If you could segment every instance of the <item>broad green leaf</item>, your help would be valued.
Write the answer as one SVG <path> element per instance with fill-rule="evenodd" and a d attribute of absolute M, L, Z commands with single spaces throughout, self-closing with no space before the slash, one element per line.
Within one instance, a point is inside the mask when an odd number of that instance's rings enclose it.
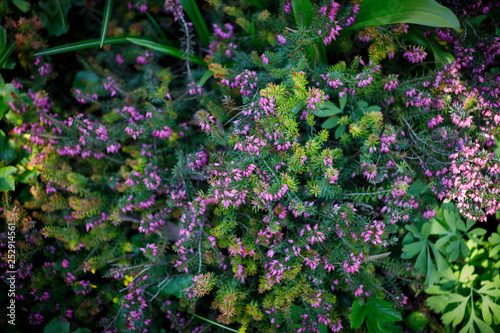
<path fill-rule="evenodd" d="M 433 296 L 426 298 L 426 302 L 428 306 L 436 311 L 441 313 L 445 309 L 448 304 L 448 303 L 445 296 L 444 298 L 443 295 Z"/>
<path fill-rule="evenodd" d="M 408 193 L 414 196 L 418 196 L 424 193 L 427 189 L 427 184 L 421 180 L 419 179 L 412 183 L 408 189 Z"/>
<path fill-rule="evenodd" d="M 176 48 L 164 45 L 158 43 L 143 39 L 135 38 L 125 38 L 129 41 L 134 44 L 142 46 L 152 50 L 167 54 L 179 58 L 183 58 L 185 57 L 181 50 Z M 194 63 L 202 65 L 207 66 L 207 65 L 200 56 L 191 56 L 190 54 L 189 59 Z"/>
<path fill-rule="evenodd" d="M 458 241 L 455 241 L 448 246 L 445 251 L 450 254 L 449 258 L 450 262 L 453 262 L 458 259 L 460 252 L 460 244 L 461 240 L 456 240 Z"/>
<path fill-rule="evenodd" d="M 380 319 L 374 316 L 367 316 L 366 321 L 366 327 L 368 328 L 368 332 L 373 333 L 389 333 L 384 330 L 384 328 L 383 321 L 379 320 Z"/>
<path fill-rule="evenodd" d="M 322 128 L 327 129 L 331 129 L 337 126 L 339 118 L 337 117 L 331 117 L 326 120 L 325 120 L 321 126 Z"/>
<path fill-rule="evenodd" d="M 414 312 L 405 318 L 404 322 L 409 329 L 416 331 L 422 331 L 426 325 L 427 323 L 427 317 L 423 314 L 420 312 Z"/>
<path fill-rule="evenodd" d="M 15 184 L 14 179 L 12 175 L 13 174 L 17 171 L 17 168 L 16 168 L 12 166 L 6 166 L 8 167 L 4 167 L 0 168 L 0 191 L 14 191 L 15 189 Z"/>
<path fill-rule="evenodd" d="M 430 245 L 432 251 L 437 265 L 437 271 L 440 272 L 447 270 L 449 267 L 448 262 L 441 254 L 431 242 Z"/>
<path fill-rule="evenodd" d="M 453 212 L 447 209 L 445 209 L 443 210 L 445 221 L 450 227 L 455 234 L 457 228 L 455 216 Z"/>
<path fill-rule="evenodd" d="M 347 100 L 347 94 L 343 94 L 345 95 L 339 100 L 339 105 L 341 110 L 344 110 Z"/>
<path fill-rule="evenodd" d="M 197 5 L 196 0 L 179 0 L 179 2 L 188 16 L 191 21 L 192 21 L 197 32 L 205 47 L 208 47 L 210 40 L 210 34 L 205 22 Z"/>
<path fill-rule="evenodd" d="M 167 297 L 171 295 L 175 296 L 180 299 L 182 295 L 181 294 L 182 291 L 191 286 L 192 282 L 192 275 L 187 275 L 183 276 L 179 276 L 175 278 L 171 281 L 162 289 L 160 293 Z"/>
<path fill-rule="evenodd" d="M 411 0 L 393 0 L 389 3 L 383 0 L 364 0 L 361 4 L 354 25 L 349 29 L 359 29 L 372 26 L 378 26 L 397 23 L 408 23 L 417 24 L 434 27 L 443 27 L 452 28 L 456 30 L 460 29 L 460 24 L 457 18 L 451 10 L 441 5 L 437 2 L 433 0 L 421 0 L 417 1 Z"/>
<path fill-rule="evenodd" d="M 25 13 L 29 10 L 30 6 L 30 3 L 24 0 L 12 0 L 12 2 L 18 9 L 24 13 Z"/>
<path fill-rule="evenodd" d="M 105 41 L 108 28 L 109 22 L 111 18 L 112 4 L 112 0 L 106 0 L 106 1 L 103 14 L 103 19 L 101 25 L 100 44 L 100 48 L 102 48 L 104 44 L 104 40 Z"/>
<path fill-rule="evenodd" d="M 11 163 L 15 161 L 17 159 L 18 155 L 15 144 L 15 140 L 12 138 L 10 139 L 5 141 L 4 147 L 0 150 L 0 162 L 4 161 L 7 163 Z"/>
<path fill-rule="evenodd" d="M 10 82 L 9 84 L 5 84 L 2 86 L 0 86 L 0 120 L 2 119 L 6 111 L 10 110 L 10 107 L 9 102 L 13 101 L 11 94 L 11 93 L 16 91 L 16 89 Z"/>
<path fill-rule="evenodd" d="M 344 133 L 346 128 L 346 125 L 342 125 L 338 126 L 335 132 L 335 139 L 339 139 Z"/>
<path fill-rule="evenodd" d="M 479 289 L 478 292 L 484 295 L 487 295 L 493 297 L 500 297 L 500 276 L 496 275 L 493 281 L 487 281 L 482 288 Z"/>
<path fill-rule="evenodd" d="M 302 23 L 306 28 L 310 26 L 312 19 L 312 5 L 310 0 L 292 0 L 292 6 L 296 23 L 299 27 Z"/>
<path fill-rule="evenodd" d="M 434 218 L 432 218 L 430 219 L 431 229 L 431 234 L 436 235 L 445 235 L 450 233 L 450 231 L 448 230 L 440 223 Z"/>
<path fill-rule="evenodd" d="M 361 299 L 358 298 L 353 302 L 352 307 L 352 311 L 350 317 L 350 322 L 351 328 L 359 328 L 362 324 L 366 316 L 366 312 L 363 311 L 364 307 L 364 305 L 361 300 Z"/>
<path fill-rule="evenodd" d="M 100 39 L 93 39 L 89 40 L 66 44 L 48 49 L 39 52 L 34 55 L 37 56 L 41 56 L 52 55 L 62 53 L 69 52 L 95 47 L 99 47 L 100 43 Z M 104 40 L 104 45 L 128 43 L 127 37 L 111 37 Z M 138 37 L 134 39 L 139 39 Z"/>
<path fill-rule="evenodd" d="M 43 333 L 69 333 L 70 331 L 70 324 L 69 322 L 61 321 L 57 318 L 59 317 L 54 317 L 47 325 L 44 329 Z"/>
<path fill-rule="evenodd" d="M 382 299 L 374 298 L 369 298 L 366 303 L 365 307 L 369 314 L 379 318 L 387 322 L 394 322 L 401 321 L 402 319 L 401 313 L 395 309 L 393 305 L 389 302 Z"/>
<path fill-rule="evenodd" d="M 479 330 L 479 332 L 484 333 L 495 333 L 495 331 L 488 325 L 480 319 L 476 317 L 474 317 L 474 323 L 478 326 Z M 462 330 L 458 333 L 466 333 L 461 331 L 464 331 Z"/>
<path fill-rule="evenodd" d="M 427 262 L 426 247 L 423 247 L 418 256 L 416 261 L 415 268 L 417 268 L 421 273 L 425 274 L 427 271 L 428 266 Z"/>
<path fill-rule="evenodd" d="M 466 264 L 462 267 L 460 274 L 459 282 L 464 283 L 466 283 L 470 281 L 473 281 L 477 275 L 473 274 L 475 269 L 476 268 L 472 265 Z"/>
<path fill-rule="evenodd" d="M 342 113 L 342 110 L 338 108 L 335 104 L 329 101 L 325 101 L 321 106 L 319 109 L 319 112 L 315 115 L 318 117 L 329 117 L 337 114 Z"/>
<path fill-rule="evenodd" d="M 492 319 L 493 317 L 496 325 L 497 324 L 500 323 L 500 305 L 497 304 L 491 301 L 492 300 L 488 297 L 482 297 L 482 313 L 484 321 L 489 325 L 491 325 L 492 321 Z"/>
<path fill-rule="evenodd" d="M 469 237 L 474 236 L 481 236 L 485 235 L 487 231 L 485 229 L 481 228 L 475 228 L 467 233 L 467 234 Z"/>
<path fill-rule="evenodd" d="M 500 251 L 500 244 L 499 244 L 495 246 L 490 250 L 489 255 L 490 259 L 491 258 L 498 254 Z"/>
<path fill-rule="evenodd" d="M 430 223 L 427 222 L 423 224 L 421 229 L 421 233 L 425 240 L 429 236 L 431 231 L 431 227 Z"/>

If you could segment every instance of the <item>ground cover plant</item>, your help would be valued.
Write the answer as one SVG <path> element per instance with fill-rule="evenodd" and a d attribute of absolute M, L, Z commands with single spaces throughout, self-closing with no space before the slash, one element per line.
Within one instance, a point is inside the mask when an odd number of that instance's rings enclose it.
<path fill-rule="evenodd" d="M 500 328 L 500 190 L 499 137 L 500 49 L 499 4 L 495 2 L 378 0 L 349 1 L 267 0 L 147 1 L 0 1 L 2 26 L 0 30 L 0 178 L 2 230 L 1 295 L 0 326 L 8 332 L 403 332 L 497 332 Z"/>

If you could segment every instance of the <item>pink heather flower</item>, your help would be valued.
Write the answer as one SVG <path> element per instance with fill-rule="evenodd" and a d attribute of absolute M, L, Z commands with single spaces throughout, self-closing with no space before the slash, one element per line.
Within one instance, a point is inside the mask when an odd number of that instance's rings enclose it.
<path fill-rule="evenodd" d="M 223 39 L 227 39 L 231 38 L 232 35 L 234 30 L 233 26 L 229 23 L 227 23 L 223 25 L 228 31 L 226 32 L 222 31 L 222 30 L 217 24 L 213 24 L 214 30 L 214 31 L 219 37 Z"/>
<path fill-rule="evenodd" d="M 442 116 L 441 115 L 435 116 L 437 117 L 431 118 L 431 119 L 428 123 L 428 128 L 432 128 L 437 125 L 443 122 L 444 120 Z"/>
<path fill-rule="evenodd" d="M 116 54 L 115 57 L 115 61 L 120 65 L 122 65 L 124 63 L 124 59 L 122 58 L 121 54 Z"/>
<path fill-rule="evenodd" d="M 147 6 L 143 4 L 143 5 L 140 6 L 140 12 L 143 13 L 147 11 Z"/>
<path fill-rule="evenodd" d="M 194 82 L 192 82 L 188 84 L 188 91 L 190 95 L 195 95 L 197 92 L 201 97 L 202 93 L 202 87 L 198 84 Z"/>
<path fill-rule="evenodd" d="M 64 268 L 68 268 L 70 263 L 69 260 L 65 259 L 64 259 L 61 264 Z"/>
<path fill-rule="evenodd" d="M 291 0 L 286 0 L 286 2 L 284 6 L 284 12 L 288 14 L 291 13 L 292 9 L 292 7 Z"/>
<path fill-rule="evenodd" d="M 423 61 L 427 55 L 423 47 L 419 46 L 418 47 L 414 47 L 403 54 L 403 57 L 407 58 L 410 62 L 414 63 L 418 63 Z"/>
<path fill-rule="evenodd" d="M 264 55 L 266 54 L 262 54 L 261 56 L 263 63 L 263 64 L 267 65 L 269 61 L 268 62 L 268 58 Z"/>
<path fill-rule="evenodd" d="M 287 42 L 285 37 L 281 35 L 277 35 L 278 42 L 283 45 L 287 44 L 285 43 Z"/>
<path fill-rule="evenodd" d="M 362 295 L 363 293 L 363 285 L 360 285 L 358 289 L 355 292 L 355 297 L 358 297 Z"/>

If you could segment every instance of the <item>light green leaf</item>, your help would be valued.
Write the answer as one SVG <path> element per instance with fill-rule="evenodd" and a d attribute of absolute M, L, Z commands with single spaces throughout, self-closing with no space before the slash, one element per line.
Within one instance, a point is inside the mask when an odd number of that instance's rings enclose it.
<path fill-rule="evenodd" d="M 457 18 L 452 11 L 433 0 L 421 0 L 417 1 L 411 0 L 392 0 L 389 7 L 387 1 L 381 0 L 364 0 L 361 4 L 354 25 L 349 29 L 359 29 L 372 26 L 378 26 L 397 23 L 408 23 L 417 24 L 434 27 L 445 27 L 452 28 L 456 30 L 460 29 L 460 24 Z"/>
<path fill-rule="evenodd" d="M 347 94 L 343 94 L 345 95 L 339 100 L 339 105 L 341 110 L 344 110 L 347 100 Z"/>
<path fill-rule="evenodd" d="M 408 259 L 412 258 L 419 253 L 424 249 L 425 249 L 426 244 L 426 240 L 422 240 L 417 242 L 405 245 L 404 245 L 402 250 L 403 252 L 401 256 L 402 259 Z"/>
<path fill-rule="evenodd" d="M 492 321 L 492 313 L 496 324 L 500 323 L 500 305 L 496 304 L 497 303 L 492 302 L 490 298 L 486 296 L 487 297 L 482 297 L 482 312 L 484 321 L 489 325 L 491 325 Z"/>
<path fill-rule="evenodd" d="M 423 224 L 421 229 L 421 233 L 424 239 L 428 238 L 428 235 L 429 237 L 431 231 L 431 227 L 430 223 L 427 222 Z"/>
<path fill-rule="evenodd" d="M 438 222 L 435 218 L 431 218 L 430 220 L 431 228 L 431 234 L 436 235 L 442 235 L 449 234 L 450 232 L 449 230 L 445 228 L 442 224 Z"/>
<path fill-rule="evenodd" d="M 489 254 L 489 258 L 491 258 L 498 254 L 500 251 L 500 244 L 499 244 L 495 246 L 490 250 Z"/>
<path fill-rule="evenodd" d="M 443 212 L 445 220 L 445 221 L 450 227 L 455 234 L 457 227 L 454 212 L 447 209 L 444 209 Z"/>
<path fill-rule="evenodd" d="M 460 275 L 459 282 L 464 283 L 466 283 L 470 281 L 473 281 L 477 275 L 473 275 L 475 268 L 473 265 L 465 264 L 462 268 Z"/>
<path fill-rule="evenodd" d="M 0 191 L 14 191 L 15 189 L 15 184 L 14 179 L 12 175 L 13 174 L 17 171 L 17 168 L 16 168 L 12 166 L 6 166 L 8 167 L 4 167 L 0 168 Z"/>
<path fill-rule="evenodd" d="M 135 38 L 131 38 L 127 38 L 127 40 L 134 44 L 142 46 L 152 50 L 167 54 L 179 58 L 183 58 L 185 57 L 181 50 L 176 48 L 164 45 L 158 43 L 143 39 Z M 194 63 L 202 65 L 207 66 L 207 65 L 200 56 L 189 55 L 189 59 Z"/>
<path fill-rule="evenodd" d="M 103 14 L 103 18 L 101 26 L 100 43 L 100 48 L 102 48 L 104 44 L 104 40 L 105 41 L 108 28 L 109 22 L 111 18 L 112 4 L 112 0 L 106 0 L 106 1 Z"/>
<path fill-rule="evenodd" d="M 331 129 L 337 126 L 339 118 L 337 117 L 331 117 L 326 120 L 325 120 L 321 126 L 322 128 L 327 129 Z"/>
<path fill-rule="evenodd" d="M 460 302 L 459 306 L 452 310 L 444 314 L 441 318 L 441 319 L 444 324 L 448 324 L 452 323 L 453 327 L 455 327 L 460 323 L 461 323 L 464 317 L 467 304 L 467 301 L 465 301 L 461 303 Z"/>
<path fill-rule="evenodd" d="M 474 236 L 481 236 L 485 235 L 487 231 L 485 229 L 481 228 L 475 228 L 467 233 L 467 234 L 469 237 Z"/>
<path fill-rule="evenodd" d="M 196 0 L 179 0 L 179 2 L 188 16 L 191 21 L 193 22 L 195 30 L 196 30 L 205 47 L 208 47 L 210 40 L 210 34 L 205 22 L 198 7 Z"/>

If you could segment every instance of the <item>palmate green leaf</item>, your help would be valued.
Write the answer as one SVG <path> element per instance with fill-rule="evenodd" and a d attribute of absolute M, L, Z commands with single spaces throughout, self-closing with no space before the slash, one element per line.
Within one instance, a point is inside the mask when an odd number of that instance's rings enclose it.
<path fill-rule="evenodd" d="M 205 47 L 208 47 L 210 40 L 210 34 L 205 22 L 197 5 L 196 0 L 179 0 L 179 2 L 191 21 L 192 21 L 197 32 Z"/>
<path fill-rule="evenodd" d="M 337 114 L 342 113 L 342 110 L 339 108 L 333 103 L 329 101 L 325 101 L 321 106 L 318 111 L 315 115 L 318 117 L 329 117 Z"/>
<path fill-rule="evenodd" d="M 373 298 L 369 298 L 364 305 L 360 299 L 356 299 L 353 303 L 352 308 L 352 312 L 350 316 L 351 328 L 359 328 L 366 318 L 368 328 L 370 332 L 383 332 L 384 323 L 388 323 L 400 321 L 402 320 L 401 314 L 397 311 L 391 303 L 382 299 Z"/>
<path fill-rule="evenodd" d="M 104 9 L 103 18 L 101 26 L 100 43 L 100 48 L 102 48 L 103 47 L 107 32 L 110 19 L 111 19 L 112 4 L 112 0 L 106 0 L 105 6 Z"/>
<path fill-rule="evenodd" d="M 488 325 L 483 321 L 476 316 L 474 308 L 471 309 L 471 314 L 469 320 L 465 326 L 458 332 L 461 333 L 476 333 L 476 328 L 475 330 L 474 324 L 478 326 L 479 330 L 480 333 L 494 333 L 494 330 Z"/>
<path fill-rule="evenodd" d="M 384 25 L 398 23 L 408 23 L 417 24 L 434 27 L 445 27 L 452 28 L 456 30 L 460 29 L 460 24 L 457 18 L 451 10 L 441 5 L 437 2 L 433 0 L 421 0 L 417 1 L 411 0 L 393 0 L 389 3 L 383 0 L 364 0 L 361 4 L 354 25 L 347 29 L 359 29 L 372 26 Z"/>
<path fill-rule="evenodd" d="M 465 297 L 457 294 L 451 294 L 460 296 L 460 304 L 455 308 L 444 314 L 441 318 L 442 322 L 445 324 L 452 324 L 454 328 L 455 327 L 460 323 L 461 323 L 465 315 L 465 313 L 469 297 Z"/>
<path fill-rule="evenodd" d="M 481 294 L 486 295 L 493 297 L 500 297 L 500 276 L 496 275 L 493 280 L 494 281 L 489 281 L 485 282 L 484 286 L 477 291 L 477 292 Z"/>
<path fill-rule="evenodd" d="M 149 49 L 170 55 L 179 58 L 184 58 L 182 51 L 176 48 L 164 45 L 144 39 L 134 38 L 128 37 L 130 38 L 125 38 L 131 43 L 145 47 Z M 189 59 L 194 63 L 207 66 L 201 57 L 189 55 Z"/>
<path fill-rule="evenodd" d="M 494 319 L 495 324 L 499 324 L 500 322 L 500 305 L 497 304 L 493 302 L 490 298 L 486 296 L 487 297 L 482 297 L 482 301 L 481 310 L 484 321 L 486 324 L 491 325 Z"/>

